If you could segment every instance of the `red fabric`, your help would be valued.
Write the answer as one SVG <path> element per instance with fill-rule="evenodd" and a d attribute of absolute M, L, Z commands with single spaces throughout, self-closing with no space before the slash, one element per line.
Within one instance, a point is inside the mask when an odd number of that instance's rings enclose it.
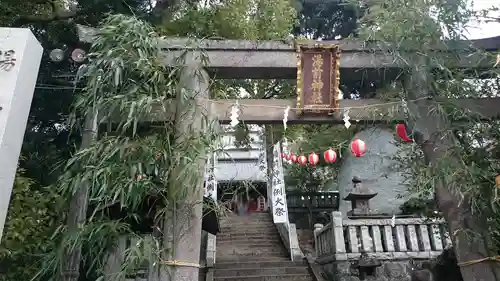
<path fill-rule="evenodd" d="M 258 209 L 258 205 L 257 200 L 251 200 L 250 202 L 249 200 L 248 211 L 249 212 L 256 212 Z"/>
<path fill-rule="evenodd" d="M 404 124 L 397 124 L 396 126 L 396 130 L 399 137 L 405 142 L 413 142 L 413 140 L 407 135 L 406 128 Z"/>

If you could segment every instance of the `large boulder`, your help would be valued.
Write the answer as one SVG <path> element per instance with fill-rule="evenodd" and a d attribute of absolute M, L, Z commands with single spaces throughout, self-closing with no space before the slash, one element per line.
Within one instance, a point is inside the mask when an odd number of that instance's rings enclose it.
<path fill-rule="evenodd" d="M 401 172 L 395 170 L 393 156 L 397 153 L 398 149 L 395 143 L 395 136 L 393 131 L 383 128 L 370 128 L 360 132 L 355 136 L 365 142 L 367 146 L 367 153 L 362 157 L 357 158 L 350 154 L 344 156 L 343 163 L 340 170 L 338 179 L 339 183 L 340 201 L 340 210 L 345 216 L 347 211 L 351 209 L 350 202 L 343 200 L 347 195 L 353 186 L 351 180 L 355 175 L 362 180 L 364 185 L 370 187 L 373 191 L 379 194 L 370 200 L 370 207 L 376 214 L 386 214 L 390 215 L 400 213 L 399 207 L 408 199 L 409 195 L 407 191 L 407 187 L 403 184 L 404 179 Z"/>

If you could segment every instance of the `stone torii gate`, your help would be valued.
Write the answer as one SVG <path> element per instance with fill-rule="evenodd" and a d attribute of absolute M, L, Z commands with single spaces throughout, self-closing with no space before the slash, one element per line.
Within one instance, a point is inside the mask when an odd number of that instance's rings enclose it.
<path fill-rule="evenodd" d="M 288 115 L 288 124 L 311 123 L 343 123 L 342 117 L 343 109 L 348 109 L 351 120 L 378 122 L 405 119 L 402 103 L 390 103 L 375 99 L 351 100 L 336 100 L 332 90 L 338 86 L 336 69 L 344 80 L 355 79 L 363 73 L 365 79 L 369 80 L 380 75 L 380 69 L 384 69 L 384 78 L 395 80 L 397 75 L 403 70 L 408 73 L 405 78 L 405 87 L 412 99 L 407 103 L 413 115 L 418 117 L 414 126 L 421 134 L 422 148 L 427 159 L 431 165 L 444 155 L 446 148 L 453 146 L 454 140 L 449 137 L 441 138 L 442 134 L 449 126 L 446 120 L 428 110 L 437 102 L 427 98 L 430 91 L 427 87 L 427 73 L 422 73 L 403 64 L 396 58 L 386 54 L 377 45 L 367 46 L 359 42 L 350 40 L 321 42 L 311 41 L 301 42 L 299 46 L 273 41 L 201 40 L 198 45 L 208 57 L 209 64 L 206 68 L 207 75 L 214 75 L 218 79 L 238 78 L 283 79 L 298 79 L 300 101 L 294 100 L 273 100 L 243 99 L 238 101 L 240 111 L 238 119 L 247 123 L 262 124 L 277 124 L 283 122 L 283 109 L 299 107 L 303 110 L 291 110 Z M 473 50 L 496 51 L 500 46 L 500 37 L 473 41 L 455 42 L 457 46 L 466 47 L 451 51 L 437 45 L 436 49 L 451 68 L 477 69 L 490 69 L 494 63 L 492 56 L 478 54 Z M 436 187 L 437 198 L 444 214 L 450 225 L 450 234 L 469 225 L 479 225 L 473 218 L 462 216 L 469 210 L 465 204 L 459 205 L 459 199 L 442 183 L 438 183 Z M 207 79 L 191 78 L 190 88 L 197 89 L 201 107 L 209 105 L 211 114 L 222 123 L 229 123 L 231 108 L 236 104 L 236 100 L 208 100 Z M 486 99 L 457 99 L 448 101 L 459 109 L 470 114 L 475 114 L 487 120 L 500 117 L 500 97 Z M 320 102 L 311 102 L 308 98 L 314 98 L 314 89 L 310 91 L 314 79 L 313 62 L 314 52 L 333 57 L 337 55 L 337 48 L 342 51 L 340 60 L 330 59 L 337 64 L 326 66 L 331 76 L 321 77 L 329 80 L 327 90 L 321 92 Z M 458 235 L 454 241 L 459 263 L 488 256 L 483 242 L 468 243 L 464 235 Z M 188 39 L 168 39 L 160 44 L 161 53 L 166 65 L 175 65 L 175 59 L 185 51 Z M 179 251 L 179 259 L 196 264 L 199 258 L 199 227 L 195 227 L 182 239 L 188 239 L 193 245 L 187 250 Z M 476 264 L 462 269 L 463 280 L 495 280 L 494 272 L 499 270 Z M 174 120 L 176 114 L 162 115 L 153 113 L 145 122 L 168 120 Z M 80 27 L 80 39 L 84 42 L 92 42 L 93 30 Z M 197 280 L 195 269 L 183 268 L 181 276 Z M 327 114 L 306 114 L 318 108 L 333 109 Z M 191 49 L 190 55 L 194 57 L 201 53 L 198 49 Z M 183 110 L 172 103 L 172 112 Z M 272 106 L 277 110 L 261 110 Z M 305 90 L 304 83 L 309 88 Z"/>

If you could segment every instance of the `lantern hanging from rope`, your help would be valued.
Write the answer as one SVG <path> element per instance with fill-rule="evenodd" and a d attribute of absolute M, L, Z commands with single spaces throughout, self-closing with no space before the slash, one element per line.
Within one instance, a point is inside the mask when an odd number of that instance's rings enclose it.
<path fill-rule="evenodd" d="M 319 162 L 319 158 L 318 154 L 314 153 L 316 152 L 311 152 L 313 153 L 310 153 L 308 158 L 309 162 L 312 166 L 314 166 Z"/>
<path fill-rule="evenodd" d="M 324 152 L 324 158 L 327 163 L 335 163 L 337 156 L 336 152 L 332 149 L 329 149 Z"/>
<path fill-rule="evenodd" d="M 298 155 L 297 162 L 297 163 L 301 165 L 305 165 L 307 164 L 307 160 L 306 156 L 302 155 L 300 155 L 299 157 Z"/>
<path fill-rule="evenodd" d="M 356 138 L 351 142 L 350 147 L 351 153 L 356 157 L 362 157 L 366 152 L 367 148 L 365 142 L 359 139 L 360 138 Z"/>
<path fill-rule="evenodd" d="M 296 155 L 292 153 L 289 157 L 291 162 L 296 163 L 297 161 L 297 156 Z"/>

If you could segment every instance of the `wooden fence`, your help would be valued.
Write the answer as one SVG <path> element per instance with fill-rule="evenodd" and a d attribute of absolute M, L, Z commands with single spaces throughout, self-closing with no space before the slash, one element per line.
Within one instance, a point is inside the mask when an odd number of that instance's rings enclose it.
<path fill-rule="evenodd" d="M 447 247 L 451 245 L 451 241 L 442 220 L 418 218 L 375 219 L 343 219 L 340 212 L 332 212 L 332 221 L 324 227 L 315 229 L 315 247 L 317 256 L 320 258 L 330 257 L 336 260 L 345 260 L 358 258 L 361 252 L 367 252 L 371 256 L 381 259 L 391 260 L 392 259 L 428 259 L 437 256 Z"/>
<path fill-rule="evenodd" d="M 289 209 L 299 208 L 323 209 L 328 210 L 338 210 L 339 206 L 339 191 L 327 192 L 307 192 L 293 191 L 291 192 L 287 192 L 287 205 Z"/>

